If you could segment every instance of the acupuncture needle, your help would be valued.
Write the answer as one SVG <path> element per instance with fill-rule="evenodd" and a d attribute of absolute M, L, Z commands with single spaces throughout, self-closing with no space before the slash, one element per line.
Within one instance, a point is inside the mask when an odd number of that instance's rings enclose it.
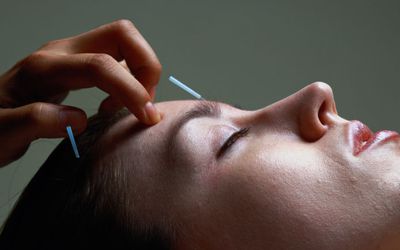
<path fill-rule="evenodd" d="M 66 128 L 71 144 L 72 147 L 76 158 L 80 158 L 80 157 L 76 143 L 74 137 L 71 126 L 67 126 Z"/>
<path fill-rule="evenodd" d="M 182 89 L 196 98 L 200 100 L 205 100 L 201 95 L 189 87 L 185 84 L 180 81 L 174 77 L 173 76 L 169 76 L 169 81 Z"/>
<path fill-rule="evenodd" d="M 196 98 L 200 100 L 205 100 L 201 95 L 183 83 L 174 77 L 173 76 L 169 76 L 169 81 L 171 82 L 182 89 Z M 71 144 L 72 147 L 76 158 L 80 158 L 80 157 L 76 143 L 74 137 L 71 126 L 67 126 L 66 128 Z"/>

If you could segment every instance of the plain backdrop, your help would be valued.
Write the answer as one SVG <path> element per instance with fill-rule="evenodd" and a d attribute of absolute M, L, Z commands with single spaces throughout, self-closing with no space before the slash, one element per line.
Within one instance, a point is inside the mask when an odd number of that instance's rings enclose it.
<path fill-rule="evenodd" d="M 158 86 L 157 101 L 192 98 L 166 81 L 171 74 L 190 85 L 206 98 L 231 103 L 246 109 L 260 108 L 287 96 L 315 81 L 327 82 L 333 88 L 339 114 L 345 118 L 361 120 L 373 130 L 387 129 L 400 130 L 400 119 L 398 115 L 400 83 L 400 1 L 355 0 L 314 0 L 274 0 L 228 0 L 224 1 L 212 0 L 184 0 L 180 1 L 168 0 L 91 1 L 87 0 L 73 1 L 38 0 L 34 1 L 0 0 L 0 73 L 4 72 L 20 60 L 48 41 L 78 34 L 112 21 L 124 18 L 132 21 L 155 50 L 163 66 L 163 74 Z M 23 158 L 0 170 L 0 224 L 4 221 L 21 191 L 60 140 L 56 139 L 43 139 L 34 142 Z M 89 89 L 71 93 L 64 103 L 82 108 L 90 115 L 95 113 L 99 103 L 106 95 L 97 89 Z M 0 144 L 0 150 L 8 145 Z"/>

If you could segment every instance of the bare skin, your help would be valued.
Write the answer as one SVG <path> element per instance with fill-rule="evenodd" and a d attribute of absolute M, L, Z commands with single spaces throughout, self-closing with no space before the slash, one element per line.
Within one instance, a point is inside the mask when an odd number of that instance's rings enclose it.
<path fill-rule="evenodd" d="M 138 125 L 137 119 L 132 115 L 115 124 L 103 137 L 101 142 L 108 146 L 99 163 L 119 158 L 123 166 L 132 169 L 131 184 L 136 192 L 131 194 L 135 205 L 134 212 L 141 219 L 143 224 L 153 223 L 167 227 L 172 224 L 177 231 L 174 249 L 395 249 L 399 249 L 400 217 L 400 155 L 399 140 L 392 141 L 366 151 L 359 155 L 354 156 L 348 137 L 349 122 L 337 114 L 331 88 L 325 83 L 315 83 L 278 102 L 254 111 L 245 111 L 220 103 L 221 115 L 217 117 L 204 117 L 191 120 L 176 132 L 172 129 L 183 114 L 201 102 L 197 101 L 179 101 L 158 103 L 157 107 L 163 114 L 163 120 L 155 126 L 146 128 Z M 239 138 L 218 158 L 218 152 L 226 139 L 242 128 L 249 128 L 246 135 Z"/>
<path fill-rule="evenodd" d="M 127 20 L 121 20 L 101 26 L 88 32 L 72 37 L 49 42 L 19 62 L 7 72 L 0 76 L 0 139 L 5 146 L 0 154 L 0 168 L 22 156 L 29 146 L 31 142 L 39 138 L 54 138 L 66 136 L 66 126 L 70 124 L 77 135 L 86 129 L 87 119 L 84 111 L 78 108 L 60 104 L 70 91 L 84 88 L 97 87 L 111 95 L 100 104 L 100 112 L 113 112 L 125 106 L 143 123 L 153 125 L 160 121 L 160 115 L 152 103 L 155 93 L 155 89 L 161 75 L 161 64 L 150 46 L 131 22 Z"/>

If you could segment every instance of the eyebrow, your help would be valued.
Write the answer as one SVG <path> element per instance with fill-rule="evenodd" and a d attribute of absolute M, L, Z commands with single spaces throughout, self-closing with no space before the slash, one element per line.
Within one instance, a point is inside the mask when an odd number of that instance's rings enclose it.
<path fill-rule="evenodd" d="M 177 146 L 176 136 L 185 124 L 194 119 L 208 117 L 212 118 L 213 117 L 217 118 L 221 116 L 221 105 L 216 102 L 204 100 L 198 100 L 194 106 L 179 117 L 177 122 L 175 122 L 170 131 L 167 139 L 166 156 L 167 161 L 174 162 L 176 155 L 170 152 L 176 152 L 174 151 Z"/>
<path fill-rule="evenodd" d="M 197 100 L 195 105 L 190 109 L 180 116 L 170 130 L 169 135 L 167 139 L 166 151 L 165 152 L 167 161 L 172 162 L 173 165 L 175 161 L 176 154 L 173 153 L 177 145 L 176 137 L 179 132 L 185 124 L 194 119 L 202 118 L 206 117 L 213 118 L 220 118 L 222 114 L 222 104 L 218 102 L 205 100 Z M 231 107 L 238 108 L 237 105 L 224 104 Z"/>
<path fill-rule="evenodd" d="M 199 100 L 192 108 L 184 113 L 173 126 L 171 130 L 171 135 L 176 135 L 182 127 L 190 121 L 194 119 L 202 118 L 206 117 L 213 118 L 219 118 L 221 115 L 221 108 L 219 103 L 211 101 L 207 101 Z"/>

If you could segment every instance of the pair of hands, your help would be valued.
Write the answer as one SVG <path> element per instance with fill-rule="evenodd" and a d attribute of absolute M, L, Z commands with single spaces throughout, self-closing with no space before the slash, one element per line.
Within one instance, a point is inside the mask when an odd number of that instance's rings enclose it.
<path fill-rule="evenodd" d="M 150 125 L 160 122 L 161 116 L 152 103 L 155 93 L 155 88 L 161 74 L 161 65 L 154 52 L 150 46 L 130 21 L 126 20 L 120 20 L 73 37 L 49 42 L 38 50 L 19 62 L 4 74 L 0 76 L 0 139 L 2 146 L 0 154 L 0 167 L 5 165 L 17 159 L 25 153 L 31 142 L 39 138 L 54 138 L 67 136 L 66 126 L 71 125 L 75 133 L 83 132 L 87 124 L 87 117 L 83 111 L 75 107 L 60 105 L 70 90 L 93 87 L 97 87 L 109 94 L 107 98 L 103 100 L 99 108 L 100 112 L 114 112 L 125 106 L 143 123 Z"/>

